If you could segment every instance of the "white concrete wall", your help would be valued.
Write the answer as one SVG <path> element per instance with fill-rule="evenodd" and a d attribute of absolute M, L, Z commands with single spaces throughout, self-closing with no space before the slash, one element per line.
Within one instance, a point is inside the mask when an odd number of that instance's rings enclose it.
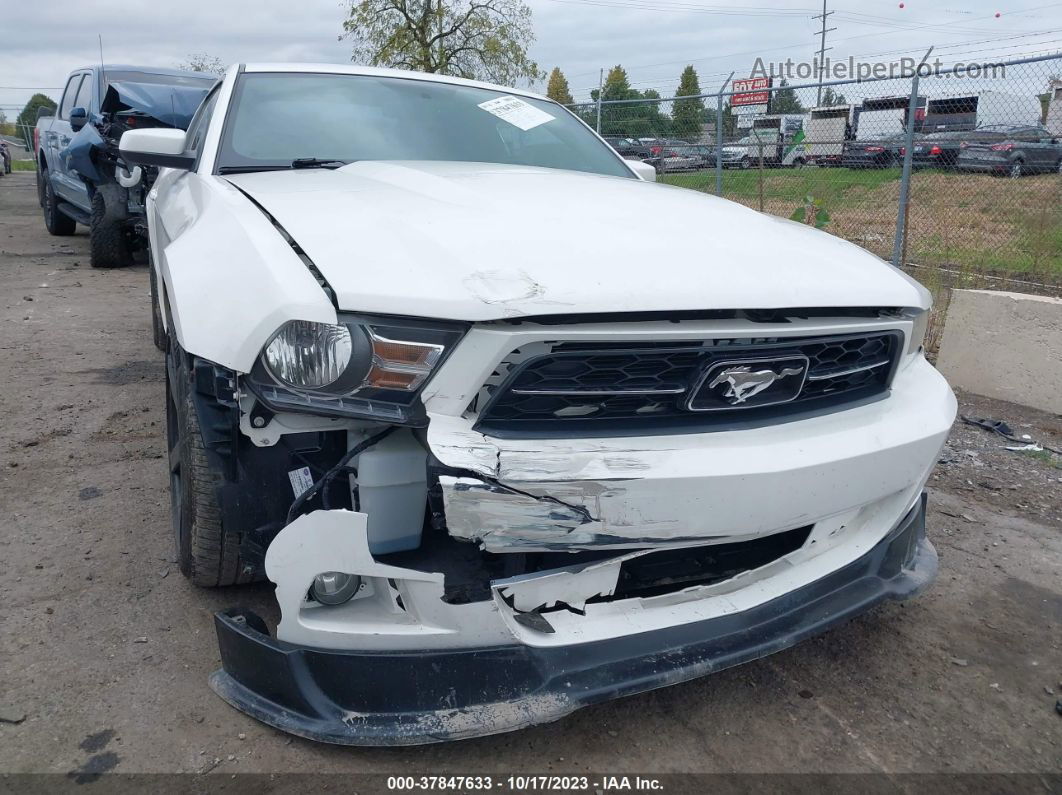
<path fill-rule="evenodd" d="M 980 395 L 1006 400 L 1054 413 L 1062 413 L 1062 299 L 1001 291 L 977 290 L 953 290 L 937 362 L 938 368 L 952 385 Z"/>

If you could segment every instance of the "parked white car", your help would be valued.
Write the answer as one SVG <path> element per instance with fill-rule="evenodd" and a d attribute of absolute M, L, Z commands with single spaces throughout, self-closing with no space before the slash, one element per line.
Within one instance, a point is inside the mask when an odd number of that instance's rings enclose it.
<path fill-rule="evenodd" d="M 937 556 L 925 537 L 923 488 L 955 415 L 955 397 L 921 353 L 930 295 L 902 272 L 839 238 L 699 192 L 652 184 L 652 167 L 624 160 L 569 111 L 533 93 L 433 75 L 335 65 L 262 64 L 233 67 L 207 97 L 187 132 L 159 129 L 126 132 L 120 148 L 129 163 L 164 166 L 148 198 L 156 340 L 165 353 L 173 522 L 182 573 L 201 586 L 272 579 L 281 615 L 275 634 L 249 610 L 231 609 L 215 617 L 223 664 L 210 683 L 230 704 L 284 731 L 340 744 L 408 744 L 500 732 L 559 718 L 586 704 L 679 682 L 777 651 L 887 600 L 910 597 L 932 581 Z"/>

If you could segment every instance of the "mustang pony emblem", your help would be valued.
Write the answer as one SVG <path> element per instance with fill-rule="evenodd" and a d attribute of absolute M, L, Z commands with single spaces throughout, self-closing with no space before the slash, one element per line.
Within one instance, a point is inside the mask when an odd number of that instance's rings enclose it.
<path fill-rule="evenodd" d="M 753 370 L 749 365 L 731 367 L 723 370 L 708 384 L 709 388 L 714 388 L 725 383 L 729 385 L 723 397 L 729 400 L 732 405 L 738 405 L 769 387 L 776 382 L 789 376 L 800 376 L 804 371 L 804 367 L 800 366 L 784 368 L 777 372 L 768 368 Z"/>

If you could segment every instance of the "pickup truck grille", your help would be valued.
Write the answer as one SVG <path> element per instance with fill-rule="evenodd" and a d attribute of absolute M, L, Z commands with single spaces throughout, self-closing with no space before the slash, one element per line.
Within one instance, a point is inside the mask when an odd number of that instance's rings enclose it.
<path fill-rule="evenodd" d="M 486 398 L 477 423 L 478 430 L 499 435 L 542 434 L 625 434 L 707 429 L 781 420 L 878 396 L 887 390 L 902 349 L 903 335 L 898 330 L 826 337 L 734 339 L 656 343 L 553 343 L 547 353 L 522 358 L 517 350 L 500 370 L 504 375 L 486 387 Z M 724 398 L 724 383 L 706 406 L 699 398 L 713 374 L 728 371 L 731 361 L 735 366 L 772 367 L 791 375 L 778 399 L 768 405 L 759 405 L 768 392 L 738 404 L 734 395 Z"/>

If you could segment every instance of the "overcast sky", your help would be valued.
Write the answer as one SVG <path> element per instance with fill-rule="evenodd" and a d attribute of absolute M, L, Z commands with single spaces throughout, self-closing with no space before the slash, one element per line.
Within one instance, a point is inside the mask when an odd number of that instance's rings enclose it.
<path fill-rule="evenodd" d="M 206 52 L 225 61 L 348 61 L 349 43 L 338 40 L 345 5 L 336 0 L 194 0 L 151 4 L 129 0 L 51 0 L 6 3 L 0 35 L 0 108 L 12 119 L 35 89 L 57 98 L 68 70 L 100 60 L 97 33 L 102 34 L 106 61 L 173 67 L 193 52 Z M 809 59 L 818 45 L 815 0 L 785 0 L 768 4 L 763 0 L 557 0 L 527 0 L 532 8 L 537 39 L 531 53 L 546 71 L 559 65 L 568 77 L 576 99 L 585 99 L 598 82 L 598 68 L 624 64 L 636 89 L 655 88 L 669 96 L 684 65 L 691 62 L 699 72 L 703 91 L 713 90 L 731 70 L 746 76 L 758 54 L 767 59 Z M 1003 0 L 906 0 L 901 10 L 899 0 L 828 0 L 832 15 L 827 43 L 834 58 L 865 57 L 869 60 L 889 60 L 906 51 L 919 54 L 932 44 L 947 64 L 1062 50 L 1062 4 L 1028 0 L 1012 6 Z"/>

